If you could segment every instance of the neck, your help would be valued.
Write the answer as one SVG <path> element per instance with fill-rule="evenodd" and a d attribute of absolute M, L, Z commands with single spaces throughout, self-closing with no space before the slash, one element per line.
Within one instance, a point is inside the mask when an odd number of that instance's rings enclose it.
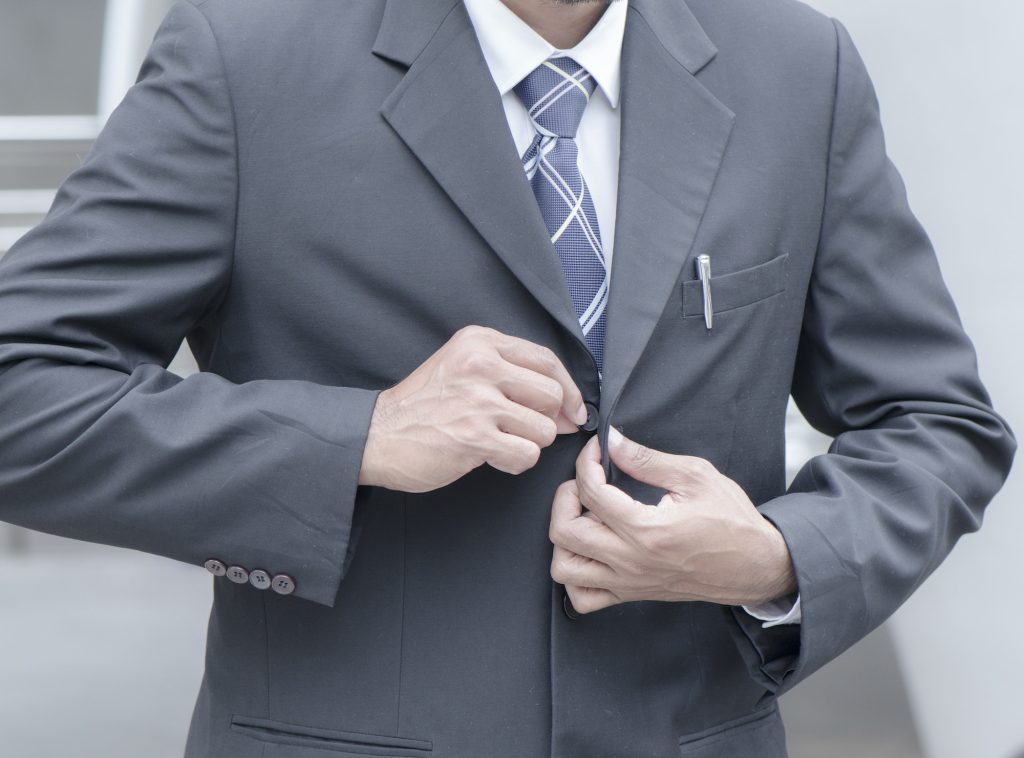
<path fill-rule="evenodd" d="M 504 4 L 554 47 L 561 49 L 571 49 L 582 40 L 594 26 L 607 8 L 609 0 L 501 0 Z"/>

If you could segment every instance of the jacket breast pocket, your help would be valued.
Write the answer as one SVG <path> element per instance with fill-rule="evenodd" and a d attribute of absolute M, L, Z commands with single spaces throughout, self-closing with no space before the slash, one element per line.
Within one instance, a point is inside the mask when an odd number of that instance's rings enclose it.
<path fill-rule="evenodd" d="M 681 758 L 773 758 L 787 758 L 784 729 L 777 705 L 773 705 L 770 709 L 757 711 L 699 732 L 683 736 L 679 740 Z"/>
<path fill-rule="evenodd" d="M 762 264 L 717 276 L 713 268 L 710 283 L 710 288 L 714 314 L 718 315 L 749 306 L 779 295 L 786 290 L 788 253 L 784 253 Z M 704 318 L 704 299 L 702 282 L 698 279 L 684 281 L 682 287 L 682 309 L 684 318 Z"/>
<path fill-rule="evenodd" d="M 428 758 L 432 753 L 432 743 L 428 740 L 326 729 L 299 725 L 267 719 L 238 715 L 234 715 L 231 720 L 231 730 L 269 746 L 277 746 L 262 755 L 284 758 L 326 758 L 327 753 L 334 753 L 340 757 L 349 756 L 374 756 L 390 758 Z"/>

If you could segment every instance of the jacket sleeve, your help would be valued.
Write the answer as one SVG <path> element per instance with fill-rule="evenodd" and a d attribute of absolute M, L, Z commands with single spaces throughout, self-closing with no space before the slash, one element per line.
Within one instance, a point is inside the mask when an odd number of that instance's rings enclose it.
<path fill-rule="evenodd" d="M 826 199 L 818 251 L 810 284 L 792 394 L 801 411 L 814 427 L 835 438 L 827 454 L 812 459 L 798 473 L 787 494 L 762 505 L 761 512 L 780 528 L 792 555 L 801 594 L 802 624 L 762 631 L 758 623 L 734 613 L 747 638 L 743 650 L 752 671 L 770 692 L 783 692 L 851 646 L 891 615 L 945 558 L 959 537 L 980 527 L 983 510 L 1007 476 L 1015 450 L 1013 435 L 992 407 L 977 372 L 975 353 L 941 277 L 933 248 L 908 206 L 903 183 L 886 155 L 876 96 L 863 63 L 844 28 L 837 23 L 838 61 Z"/>
<path fill-rule="evenodd" d="M 207 371 L 183 379 L 165 370 L 184 337 L 209 326 L 225 295 L 231 274 L 238 189 L 235 130 L 230 96 L 217 44 L 206 18 L 191 2 L 178 2 L 161 25 L 137 82 L 110 120 L 83 164 L 63 185 L 48 216 L 0 261 L 0 519 L 36 530 L 145 551 L 201 566 L 207 558 L 294 577 L 296 596 L 331 606 L 345 566 L 364 443 L 378 391 L 280 379 L 235 384 Z"/>

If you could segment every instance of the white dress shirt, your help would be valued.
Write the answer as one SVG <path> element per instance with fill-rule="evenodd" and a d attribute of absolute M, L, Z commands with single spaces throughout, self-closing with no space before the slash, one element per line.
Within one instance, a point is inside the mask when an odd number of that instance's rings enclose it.
<path fill-rule="evenodd" d="M 520 156 L 524 155 L 537 133 L 526 108 L 512 89 L 547 59 L 569 56 L 586 69 L 596 81 L 598 87 L 584 111 L 576 137 L 579 166 L 593 199 L 607 265 L 611 272 L 617 206 L 621 113 L 619 108 L 621 56 L 628 6 L 627 0 L 612 2 L 592 30 L 575 47 L 565 50 L 556 49 L 499 0 L 463 0 L 479 41 L 487 66 L 501 96 L 508 125 Z M 764 622 L 764 627 L 801 622 L 798 596 L 794 603 L 771 603 L 744 610 Z"/>
<path fill-rule="evenodd" d="M 628 5 L 624 0 L 614 1 L 585 39 L 570 50 L 557 50 L 499 0 L 465 0 L 466 7 L 478 37 L 487 65 L 500 93 L 508 124 L 520 156 L 524 155 L 537 133 L 526 108 L 512 89 L 546 60 L 566 55 L 572 58 L 589 72 L 598 85 L 583 114 L 576 137 L 579 167 L 593 199 L 605 257 L 610 271 L 614 245 L 619 161 L 620 124 L 619 98 L 621 51 Z"/>

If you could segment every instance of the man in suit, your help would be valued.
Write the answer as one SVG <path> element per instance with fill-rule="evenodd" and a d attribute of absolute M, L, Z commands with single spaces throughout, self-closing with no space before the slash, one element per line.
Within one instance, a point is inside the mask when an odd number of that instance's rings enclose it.
<path fill-rule="evenodd" d="M 1015 441 L 990 404 L 926 236 L 909 211 L 899 177 L 886 158 L 871 81 L 843 27 L 790 0 L 637 0 L 553 4 L 543 0 L 181 1 L 164 22 L 137 83 L 43 221 L 0 265 L 0 516 L 16 524 L 203 564 L 216 576 L 204 678 L 186 748 L 190 758 L 354 756 L 531 757 L 785 756 L 776 698 L 884 621 L 979 520 L 1010 466 Z M 811 422 L 836 440 L 785 488 L 783 429 L 790 394 Z M 203 370 L 183 380 L 165 369 L 184 336 Z"/>

